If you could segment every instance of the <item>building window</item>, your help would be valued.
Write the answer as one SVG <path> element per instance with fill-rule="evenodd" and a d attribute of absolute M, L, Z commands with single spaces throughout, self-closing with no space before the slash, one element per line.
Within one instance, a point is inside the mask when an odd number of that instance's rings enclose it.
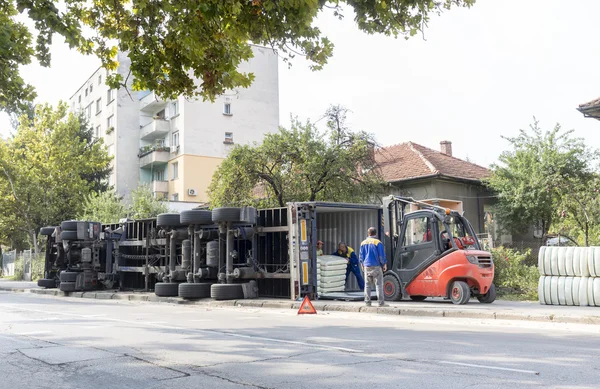
<path fill-rule="evenodd" d="M 95 132 L 95 136 L 97 139 L 100 135 L 100 131 L 101 127 L 99 124 L 97 127 L 96 125 Z"/>
<path fill-rule="evenodd" d="M 170 111 L 170 117 L 174 117 L 178 115 L 179 113 L 178 105 L 178 101 L 176 101 L 171 103 Z"/>
<path fill-rule="evenodd" d="M 164 181 L 164 170 L 159 170 L 154 172 L 154 181 Z"/>
<path fill-rule="evenodd" d="M 114 91 L 113 89 L 109 89 L 107 92 L 107 105 L 111 103 L 114 99 Z"/>
<path fill-rule="evenodd" d="M 174 132 L 172 136 L 173 138 L 172 146 L 177 147 L 179 146 L 179 132 Z"/>
<path fill-rule="evenodd" d="M 178 194 L 173 194 L 172 197 L 172 201 L 179 201 L 179 197 Z"/>
<path fill-rule="evenodd" d="M 82 99 L 81 95 L 79 95 L 78 100 L 78 101 L 80 104 Z"/>
<path fill-rule="evenodd" d="M 226 115 L 232 115 L 231 106 L 231 104 L 229 103 L 224 103 L 223 110 L 223 114 Z"/>
<path fill-rule="evenodd" d="M 98 75 L 98 85 L 100 85 L 102 81 L 102 75 Z"/>
<path fill-rule="evenodd" d="M 89 85 L 89 89 L 90 95 L 92 93 L 93 89 L 93 84 L 91 84 Z"/>
<path fill-rule="evenodd" d="M 102 109 L 101 102 L 101 98 L 96 101 L 96 114 L 99 114 L 100 113 Z"/>
<path fill-rule="evenodd" d="M 88 94 L 88 88 L 86 88 L 85 91 L 85 95 L 87 98 Z"/>
<path fill-rule="evenodd" d="M 113 157 L 114 155 L 114 144 L 110 144 L 112 145 L 109 145 L 107 149 L 108 151 L 109 156 Z"/>
<path fill-rule="evenodd" d="M 86 115 L 88 119 L 91 118 L 92 110 L 92 104 L 89 104 L 86 108 Z"/>
<path fill-rule="evenodd" d="M 231 132 L 225 132 L 225 139 L 224 143 L 230 144 L 234 143 L 233 140 L 233 133 Z"/>
<path fill-rule="evenodd" d="M 172 179 L 178 179 L 178 162 L 176 162 L 172 164 Z"/>
<path fill-rule="evenodd" d="M 110 131 L 114 130 L 114 115 L 111 115 L 111 116 L 107 118 L 107 132 L 112 132 Z"/>

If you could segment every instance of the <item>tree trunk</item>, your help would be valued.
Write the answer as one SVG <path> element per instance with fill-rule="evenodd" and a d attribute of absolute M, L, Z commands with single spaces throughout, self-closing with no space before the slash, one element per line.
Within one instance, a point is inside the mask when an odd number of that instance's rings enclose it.
<path fill-rule="evenodd" d="M 589 223 L 586 222 L 585 225 L 585 246 L 588 247 L 589 245 Z"/>

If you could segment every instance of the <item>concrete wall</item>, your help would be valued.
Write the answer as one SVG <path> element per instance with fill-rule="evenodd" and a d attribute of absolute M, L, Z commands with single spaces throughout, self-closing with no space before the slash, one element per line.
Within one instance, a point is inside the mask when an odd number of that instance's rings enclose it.
<path fill-rule="evenodd" d="M 483 186 L 479 185 L 444 179 L 435 178 L 431 179 L 392 184 L 392 194 L 411 196 L 418 200 L 431 199 L 435 198 L 451 200 L 462 201 L 463 205 L 464 216 L 469 220 L 477 233 L 481 233 L 485 232 L 484 217 L 484 205 L 492 203 L 494 200 L 490 197 L 491 195 Z"/>

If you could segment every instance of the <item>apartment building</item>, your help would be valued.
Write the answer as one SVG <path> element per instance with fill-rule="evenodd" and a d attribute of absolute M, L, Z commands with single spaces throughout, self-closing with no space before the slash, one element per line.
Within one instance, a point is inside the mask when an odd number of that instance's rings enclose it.
<path fill-rule="evenodd" d="M 240 65 L 240 71 L 254 73 L 255 81 L 250 87 L 232 90 L 217 98 L 214 103 L 188 99 L 181 97 L 175 100 L 163 100 L 151 91 L 133 92 L 130 78 L 128 87 L 113 91 L 104 84 L 106 74 L 104 69 L 97 70 L 69 100 L 73 111 L 82 110 L 94 127 L 96 136 L 103 137 L 113 161 L 113 172 L 108 182 L 114 186 L 118 194 L 127 197 L 140 183 L 149 184 L 156 197 L 175 202 L 187 202 L 198 203 L 207 201 L 207 188 L 217 167 L 235 144 L 248 144 L 261 141 L 266 133 L 276 131 L 279 124 L 278 64 L 277 55 L 270 49 L 253 45 L 254 58 Z M 117 71 L 125 77 L 129 71 L 130 60 L 124 53 L 118 53 L 119 67 Z"/>

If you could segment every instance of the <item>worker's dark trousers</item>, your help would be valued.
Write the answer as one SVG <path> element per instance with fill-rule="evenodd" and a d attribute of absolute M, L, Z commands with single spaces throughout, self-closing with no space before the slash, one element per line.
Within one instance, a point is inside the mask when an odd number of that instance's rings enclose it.
<path fill-rule="evenodd" d="M 360 267 L 358 262 L 354 263 L 351 260 L 347 265 L 345 282 L 347 284 L 349 276 L 351 272 L 356 276 L 359 287 L 362 290 L 364 290 L 364 279 L 361 272 Z"/>

